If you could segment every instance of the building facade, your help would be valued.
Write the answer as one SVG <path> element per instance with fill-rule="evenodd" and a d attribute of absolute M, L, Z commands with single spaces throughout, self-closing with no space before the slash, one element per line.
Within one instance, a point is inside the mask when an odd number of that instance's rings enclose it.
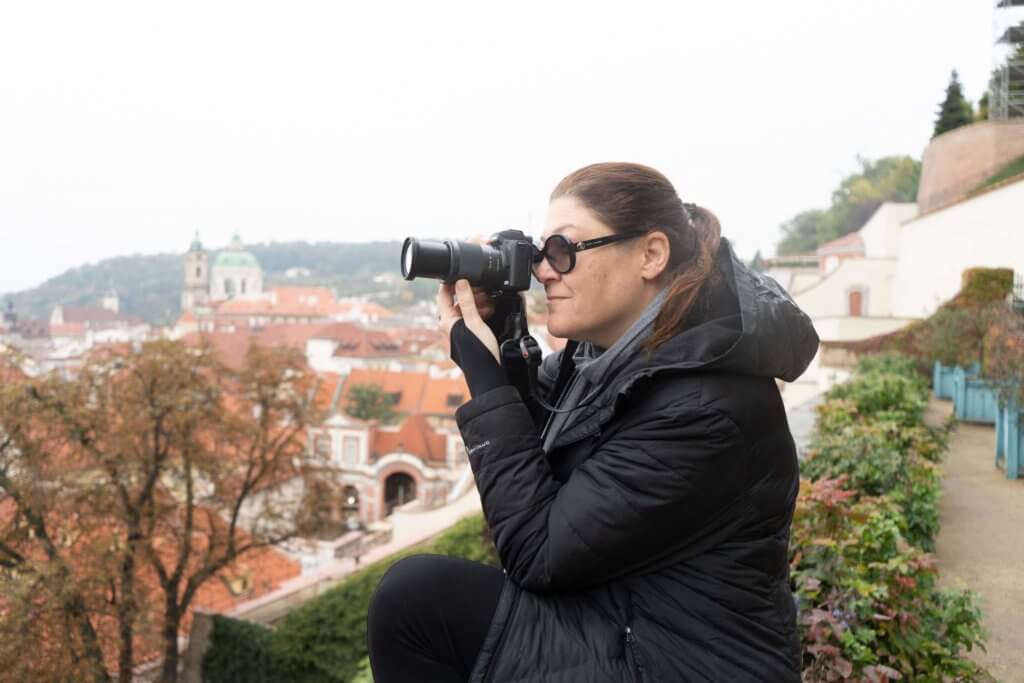
<path fill-rule="evenodd" d="M 244 248 L 240 237 L 236 232 L 229 247 L 211 256 L 204 248 L 197 233 L 184 259 L 184 284 L 181 306 L 183 312 L 200 312 L 218 302 L 236 299 L 253 299 L 263 296 L 263 271 L 256 257 Z"/>

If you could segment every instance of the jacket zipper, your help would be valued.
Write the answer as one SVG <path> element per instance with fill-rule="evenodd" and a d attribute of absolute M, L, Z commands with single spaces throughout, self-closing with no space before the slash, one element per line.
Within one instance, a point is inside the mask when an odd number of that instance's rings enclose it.
<path fill-rule="evenodd" d="M 643 667 L 636 645 L 637 639 L 630 626 L 626 626 L 625 631 L 625 637 L 627 645 L 627 662 L 637 682 L 643 681 Z"/>

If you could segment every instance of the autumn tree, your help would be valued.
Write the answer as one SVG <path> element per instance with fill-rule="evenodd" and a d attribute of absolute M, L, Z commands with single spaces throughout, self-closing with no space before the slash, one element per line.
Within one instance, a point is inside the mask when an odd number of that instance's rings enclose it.
<path fill-rule="evenodd" d="M 879 207 L 886 202 L 916 202 L 922 163 L 908 156 L 893 156 L 874 160 L 858 158 L 859 169 L 844 178 L 833 192 L 830 206 L 825 209 L 811 209 L 797 214 L 781 225 L 782 238 L 776 249 L 778 255 L 790 255 L 813 250 L 821 244 L 858 230 L 863 227 Z"/>
<path fill-rule="evenodd" d="M 309 493 L 325 489 L 311 484 L 321 470 L 304 436 L 321 419 L 314 402 L 316 378 L 298 352 L 252 346 L 241 369 L 226 367 L 209 347 L 188 347 L 179 342 L 162 341 L 145 344 L 141 350 L 95 354 L 71 380 L 54 375 L 37 378 L 19 377 L 10 357 L 0 362 L 0 470 L 0 673 L 1 680 L 131 681 L 134 666 L 160 660 L 160 682 L 173 683 L 178 675 L 178 639 L 199 589 L 244 557 L 316 529 L 319 504 Z"/>

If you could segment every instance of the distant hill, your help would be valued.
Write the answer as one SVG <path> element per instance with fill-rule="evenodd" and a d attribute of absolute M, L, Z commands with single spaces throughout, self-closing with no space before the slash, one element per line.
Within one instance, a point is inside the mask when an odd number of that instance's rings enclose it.
<path fill-rule="evenodd" d="M 180 315 L 180 298 L 183 287 L 184 253 L 176 254 L 138 255 L 113 258 L 71 269 L 33 289 L 3 296 L 12 298 L 20 317 L 47 318 L 55 305 L 98 305 L 103 294 L 112 285 L 118 292 L 123 312 L 135 315 L 155 325 L 171 324 Z M 377 293 L 382 304 L 389 305 L 432 296 L 437 282 L 421 281 L 384 286 L 373 282 L 373 277 L 382 273 L 398 274 L 401 242 L 392 241 L 359 244 L 324 242 L 292 242 L 246 245 L 246 249 L 256 256 L 264 271 L 265 287 L 284 284 L 296 286 L 328 286 L 336 290 L 340 297 Z M 299 278 L 285 278 L 284 271 L 294 267 L 308 268 L 311 276 Z"/>

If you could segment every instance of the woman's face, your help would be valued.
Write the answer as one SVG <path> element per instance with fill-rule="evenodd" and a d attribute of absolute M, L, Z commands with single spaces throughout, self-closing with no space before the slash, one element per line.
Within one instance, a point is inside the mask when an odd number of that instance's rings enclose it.
<path fill-rule="evenodd" d="M 577 253 L 575 267 L 567 274 L 558 274 L 545 259 L 536 269 L 536 275 L 545 288 L 548 302 L 548 331 L 555 336 L 590 342 L 604 348 L 611 346 L 635 321 L 660 288 L 651 276 L 650 249 L 651 238 L 642 237 L 602 246 Z M 560 197 L 550 203 L 542 241 L 552 234 L 562 234 L 573 243 L 613 234 L 612 230 L 574 197 Z M 659 233 L 652 233 L 654 242 L 665 237 Z M 659 276 L 663 267 L 653 274 Z"/>

